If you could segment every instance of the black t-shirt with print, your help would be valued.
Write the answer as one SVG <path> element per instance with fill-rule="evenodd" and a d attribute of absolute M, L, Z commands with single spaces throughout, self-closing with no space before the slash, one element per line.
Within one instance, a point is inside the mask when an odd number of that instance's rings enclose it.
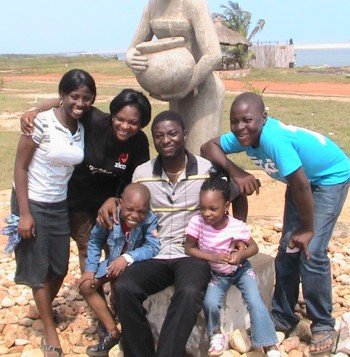
<path fill-rule="evenodd" d="M 96 214 L 99 208 L 108 197 L 118 196 L 122 193 L 125 186 L 131 182 L 133 172 L 137 166 L 149 160 L 149 143 L 146 135 L 141 131 L 136 135 L 125 142 L 118 141 L 113 132 L 111 119 L 109 115 L 93 107 L 84 117 L 82 122 L 85 130 L 84 139 L 85 143 L 84 154 L 84 159 L 82 163 L 76 166 L 68 185 L 68 202 L 71 211 L 88 211 Z"/>

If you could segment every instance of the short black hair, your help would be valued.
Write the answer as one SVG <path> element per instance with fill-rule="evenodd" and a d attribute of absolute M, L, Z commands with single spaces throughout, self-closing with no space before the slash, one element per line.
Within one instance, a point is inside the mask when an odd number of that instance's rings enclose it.
<path fill-rule="evenodd" d="M 110 113 L 112 117 L 120 111 L 123 107 L 128 106 L 133 106 L 137 108 L 140 112 L 141 116 L 140 123 L 142 128 L 146 127 L 149 123 L 151 119 L 151 105 L 148 99 L 141 91 L 137 91 L 130 88 L 128 88 L 123 90 L 111 101 L 110 106 Z"/>
<path fill-rule="evenodd" d="M 72 69 L 64 74 L 59 84 L 59 93 L 68 94 L 77 89 L 83 86 L 87 86 L 90 90 L 93 96 L 93 100 L 92 105 L 95 100 L 96 96 L 96 86 L 95 82 L 93 78 L 89 73 L 84 70 L 80 69 Z"/>
<path fill-rule="evenodd" d="M 172 110 L 166 110 L 156 115 L 152 123 L 151 129 L 152 133 L 153 133 L 155 126 L 159 123 L 163 121 L 173 121 L 179 124 L 183 131 L 185 131 L 186 130 L 184 120 L 182 116 L 178 113 Z"/>
<path fill-rule="evenodd" d="M 210 177 L 204 181 L 201 187 L 200 192 L 209 191 L 217 191 L 221 192 L 225 201 L 225 202 L 230 201 L 230 177 L 227 172 L 220 168 L 216 166 L 214 166 L 209 172 Z"/>
<path fill-rule="evenodd" d="M 236 97 L 232 104 L 231 109 L 231 111 L 238 106 L 242 104 L 242 103 L 247 104 L 250 106 L 255 106 L 258 111 L 262 113 L 266 112 L 265 111 L 265 106 L 263 100 L 261 96 L 255 93 L 251 92 L 244 92 Z"/>

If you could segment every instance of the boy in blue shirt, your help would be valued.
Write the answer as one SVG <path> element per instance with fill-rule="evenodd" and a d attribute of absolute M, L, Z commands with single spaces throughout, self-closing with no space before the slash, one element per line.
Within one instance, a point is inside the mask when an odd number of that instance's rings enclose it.
<path fill-rule="evenodd" d="M 253 162 L 272 177 L 287 184 L 286 192 L 283 230 L 278 252 L 275 260 L 276 278 L 272 315 L 278 330 L 289 332 L 298 324 L 299 320 L 294 310 L 299 294 L 299 283 L 301 279 L 308 316 L 312 322 L 311 328 L 312 334 L 310 353 L 317 354 L 331 350 L 335 340 L 334 321 L 332 317 L 332 281 L 330 261 L 327 256 L 327 248 L 337 219 L 340 213 L 349 188 L 350 166 L 349 158 L 345 154 L 333 141 L 318 133 L 305 129 L 286 124 L 267 116 L 261 96 L 248 92 L 240 95 L 233 102 L 230 113 L 230 121 L 231 131 L 211 140 L 203 145 L 201 149 L 203 156 L 228 171 L 239 187 L 241 192 L 246 194 L 259 193 L 259 186 L 255 177 L 237 166 L 225 156 L 229 154 L 245 151 Z"/>
<path fill-rule="evenodd" d="M 86 353 L 90 356 L 108 356 L 108 351 L 119 342 L 120 336 L 120 332 L 117 328 L 110 311 L 105 300 L 97 290 L 103 284 L 121 275 L 127 266 L 136 262 L 152 258 L 157 254 L 160 248 L 157 227 L 157 217 L 150 208 L 150 193 L 147 187 L 138 183 L 131 183 L 125 189 L 123 195 L 118 207 L 119 209 L 118 213 L 119 223 L 114 225 L 111 231 L 98 224 L 93 229 L 91 233 L 88 245 L 85 270 L 80 280 L 80 291 L 98 318 L 104 325 L 108 333 L 104 339 L 96 345 L 88 347 Z M 100 263 L 102 249 L 107 243 L 109 250 L 109 257 Z"/>

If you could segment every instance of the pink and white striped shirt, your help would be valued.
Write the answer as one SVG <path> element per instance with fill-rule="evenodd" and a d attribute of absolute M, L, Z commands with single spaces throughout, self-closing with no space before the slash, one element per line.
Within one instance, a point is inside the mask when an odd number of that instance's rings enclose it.
<path fill-rule="evenodd" d="M 249 241 L 250 237 L 250 230 L 246 223 L 236 219 L 229 215 L 228 216 L 228 224 L 222 229 L 218 230 L 209 225 L 205 224 L 203 219 L 199 214 L 192 217 L 185 231 L 186 234 L 198 239 L 198 247 L 201 251 L 209 253 L 230 253 L 230 246 L 233 240 Z M 238 266 L 227 264 L 209 262 L 213 271 L 222 274 L 229 274 L 236 270 Z"/>

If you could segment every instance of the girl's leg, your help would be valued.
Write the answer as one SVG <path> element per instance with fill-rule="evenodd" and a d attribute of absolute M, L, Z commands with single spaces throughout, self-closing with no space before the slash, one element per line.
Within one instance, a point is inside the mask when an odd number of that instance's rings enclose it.
<path fill-rule="evenodd" d="M 207 323 L 207 329 L 209 337 L 210 338 L 215 334 L 221 333 L 220 310 L 223 305 L 224 299 L 231 285 L 231 278 L 224 276 L 219 276 L 213 273 L 207 288 L 203 306 L 205 316 Z"/>
<path fill-rule="evenodd" d="M 120 337 L 120 333 L 116 325 L 110 310 L 104 297 L 98 291 L 101 286 L 109 280 L 107 279 L 95 279 L 94 282 L 90 280 L 86 280 L 81 283 L 80 288 L 80 292 L 83 296 L 95 314 L 97 318 L 101 321 L 107 330 L 109 334 L 116 338 Z"/>
<path fill-rule="evenodd" d="M 252 342 L 254 347 L 266 347 L 275 345 L 278 342 L 273 322 L 265 305 L 261 298 L 258 287 L 258 284 L 255 273 L 252 268 L 251 264 L 247 261 L 241 269 L 237 271 L 235 284 L 241 292 L 246 303 L 248 311 L 250 315 L 252 331 Z"/>
<path fill-rule="evenodd" d="M 37 288 L 32 289 L 34 299 L 40 315 L 44 325 L 45 333 L 45 344 L 50 345 L 56 347 L 60 347 L 60 344 L 53 319 L 52 304 L 50 286 L 48 282 L 46 282 L 43 287 Z M 52 352 L 52 356 L 57 356 L 57 352 Z M 46 356 L 51 356 L 50 352 L 46 352 Z"/>

